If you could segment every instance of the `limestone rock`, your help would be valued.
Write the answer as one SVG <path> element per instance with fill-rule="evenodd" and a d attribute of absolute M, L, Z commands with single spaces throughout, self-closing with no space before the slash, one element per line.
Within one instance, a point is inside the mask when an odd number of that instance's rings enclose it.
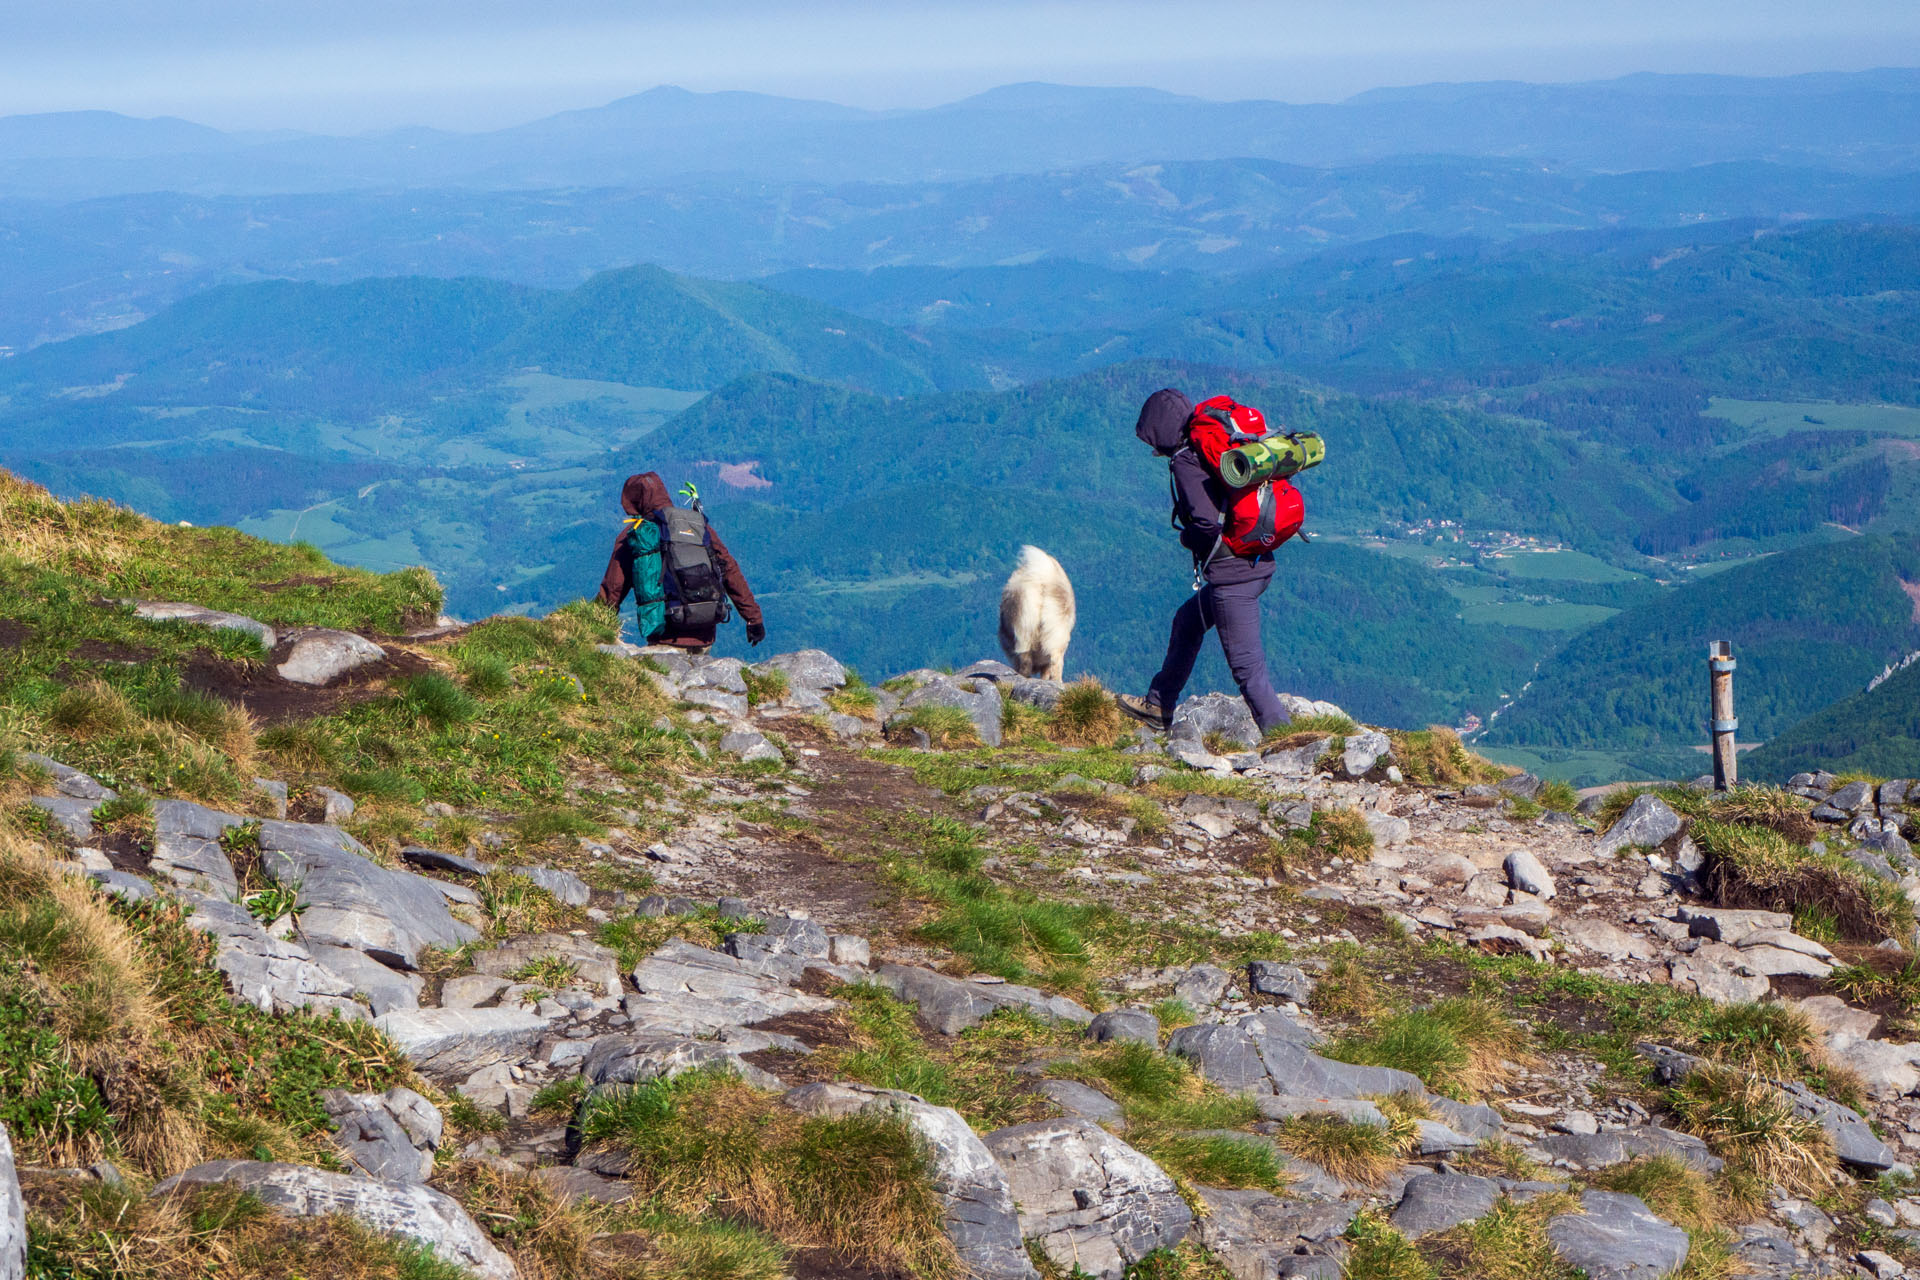
<path fill-rule="evenodd" d="M 967 715 L 982 743 L 989 747 L 999 747 L 1002 741 L 1001 721 L 1002 709 L 1001 695 L 993 682 L 985 680 L 962 682 L 948 677 L 940 677 L 917 688 L 902 700 L 900 710 L 888 723 L 903 722 L 914 709 L 925 706 L 958 708 Z"/>
<path fill-rule="evenodd" d="M 309 941 L 359 950 L 388 965 L 416 969 L 420 952 L 431 945 L 451 949 L 477 938 L 477 930 L 455 919 L 435 882 L 412 873 L 387 869 L 373 862 L 359 842 L 337 828 L 270 821 L 260 824 L 261 868 L 276 882 L 299 885 L 300 931 Z"/>
<path fill-rule="evenodd" d="M 1269 1280 L 1273 1277 L 1340 1280 L 1339 1239 L 1358 1210 L 1358 1203 L 1330 1203 L 1283 1198 L 1262 1190 L 1232 1190 L 1198 1186 L 1193 1189 L 1208 1211 L 1194 1223 L 1194 1236 L 1238 1280 Z"/>
<path fill-rule="evenodd" d="M 1211 1010 L 1230 994 L 1232 983 L 1231 974 L 1215 966 L 1202 964 L 1188 969 L 1179 975 L 1174 982 L 1174 996 L 1196 1012 Z"/>
<path fill-rule="evenodd" d="M 1373 838 L 1375 847 L 1381 849 L 1398 847 L 1408 843 L 1412 835 L 1411 823 L 1405 818 L 1372 810 L 1363 810 L 1361 816 Z"/>
<path fill-rule="evenodd" d="M 329 629 L 315 629 L 301 634 L 276 670 L 286 681 L 311 686 L 323 686 L 365 666 L 385 661 L 386 653 L 377 645 L 354 633 Z"/>
<path fill-rule="evenodd" d="M 1767 911 L 1712 907 L 1683 904 L 1674 913 L 1675 920 L 1688 926 L 1691 936 L 1707 938 L 1738 946 L 1750 935 L 1761 930 L 1791 930 L 1792 918 L 1787 914 Z"/>
<path fill-rule="evenodd" d="M 88 801 L 96 804 L 117 798 L 118 793 L 86 774 L 42 754 L 27 751 L 20 757 L 25 763 L 38 767 L 50 775 L 55 790 L 62 796 L 77 800 Z"/>
<path fill-rule="evenodd" d="M 97 806 L 95 802 L 63 795 L 53 796 L 33 796 L 28 803 L 49 815 L 53 822 L 73 843 L 80 844 L 93 839 L 92 813 Z"/>
<path fill-rule="evenodd" d="M 1725 1163 L 1710 1153 L 1703 1141 L 1696 1137 L 1656 1126 L 1646 1125 L 1605 1131 L 1595 1134 L 1555 1134 L 1538 1140 L 1536 1145 L 1555 1161 L 1580 1170 L 1600 1169 L 1642 1157 L 1671 1155 L 1705 1173 L 1718 1173 Z"/>
<path fill-rule="evenodd" d="M 975 1280 L 1034 1280 L 1036 1273 L 1025 1249 L 1022 1226 L 1006 1174 L 983 1141 L 954 1109 L 931 1105 L 914 1095 L 860 1085 L 814 1084 L 789 1091 L 785 1103 L 806 1114 L 843 1116 L 872 1109 L 897 1115 L 925 1140 L 932 1157 L 934 1189 L 946 1206 L 945 1226 L 967 1274 Z"/>
<path fill-rule="evenodd" d="M 1898 1159 L 1894 1152 L 1875 1135 L 1867 1122 L 1852 1110 L 1816 1093 L 1797 1081 L 1778 1082 L 1798 1115 L 1816 1121 L 1832 1138 L 1837 1158 L 1858 1171 L 1877 1173 L 1891 1169 Z"/>
<path fill-rule="evenodd" d="M 513 873 L 523 876 L 563 904 L 578 907 L 588 905 L 591 899 L 591 889 L 580 877 L 568 871 L 542 866 L 517 866 L 512 868 Z"/>
<path fill-rule="evenodd" d="M 737 729 L 728 732 L 721 737 L 719 745 L 721 751 L 734 756 L 746 763 L 769 761 L 777 762 L 785 759 L 779 749 L 759 731 Z"/>
<path fill-rule="evenodd" d="M 1596 852 L 1607 857 L 1622 849 L 1637 846 L 1658 846 L 1682 830 L 1682 819 L 1659 797 L 1650 792 L 1636 797 L 1622 814 L 1597 843 Z"/>
<path fill-rule="evenodd" d="M 215 942 L 214 964 L 224 975 L 235 998 L 271 1014 L 299 1010 L 336 1011 L 349 1018 L 366 1019 L 368 1012 L 353 1000 L 355 985 L 317 964 L 305 947 L 269 935 L 240 904 L 212 898 L 199 898 L 186 924 L 213 936 Z"/>
<path fill-rule="evenodd" d="M 1556 896 L 1557 890 L 1555 881 L 1535 855 L 1528 851 L 1521 849 L 1510 852 L 1504 860 L 1504 869 L 1511 885 L 1515 890 L 1533 895 L 1543 900 L 1550 900 Z"/>
<path fill-rule="evenodd" d="M 929 1030 L 950 1036 L 976 1025 L 1000 1008 L 1024 1008 L 1046 1019 L 1083 1024 L 1093 1022 L 1092 1012 L 1064 997 L 1047 995 L 1035 989 L 1012 983 L 981 983 L 956 979 L 924 969 L 890 964 L 877 969 L 875 980 L 901 1000 L 916 1004 L 916 1021 Z"/>
<path fill-rule="evenodd" d="M 1333 737 L 1321 737 L 1295 747 L 1272 750 L 1262 756 L 1259 772 L 1265 775 L 1285 779 L 1306 779 L 1313 776 L 1321 759 L 1331 750 L 1334 741 Z"/>
<path fill-rule="evenodd" d="M 1305 1005 L 1310 998 L 1316 985 L 1314 980 L 1297 966 L 1271 961 L 1253 961 L 1248 964 L 1248 984 L 1254 992 Z"/>
<path fill-rule="evenodd" d="M 612 1085 L 631 1085 L 659 1079 L 671 1079 L 689 1071 L 718 1067 L 728 1070 L 749 1084 L 762 1089 L 784 1089 L 783 1082 L 746 1062 L 737 1049 L 714 1041 L 652 1034 L 605 1036 L 596 1041 L 583 1062 L 582 1076 L 596 1088 Z"/>
<path fill-rule="evenodd" d="M 1087 1038 L 1096 1042 L 1131 1041 L 1154 1047 L 1159 1045 L 1159 1022 L 1156 1016 L 1148 1010 L 1130 1007 L 1122 1007 L 1102 1012 L 1091 1020 L 1087 1028 Z"/>
<path fill-rule="evenodd" d="M 230 900 L 239 896 L 239 881 L 231 863 L 218 841 L 227 829 L 242 825 L 246 819 L 189 802 L 163 799 L 152 804 L 155 833 L 151 867 L 182 888 Z"/>
<path fill-rule="evenodd" d="M 749 1025 L 788 1013 L 824 1011 L 837 1007 L 836 1001 L 795 991 L 788 984 L 802 976 L 809 962 L 793 957 L 774 957 L 751 962 L 675 939 L 635 966 L 631 976 L 638 993 L 626 999 L 626 1012 L 639 1026 L 686 1035 L 711 1034 L 728 1025 Z"/>
<path fill-rule="evenodd" d="M 510 978 L 538 961 L 551 958 L 575 966 L 575 983 L 596 985 L 604 996 L 618 996 L 624 987 L 616 952 L 587 938 L 559 932 L 518 936 L 473 957 L 475 973 L 501 979 Z"/>
<path fill-rule="evenodd" d="M 1194 1218 L 1171 1178 L 1153 1162 L 1115 1136 L 1083 1120 L 1054 1120 L 1010 1127 L 987 1135 L 984 1142 L 1004 1171 L 1019 1214 L 1020 1231 L 1064 1269 L 1077 1267 L 1098 1280 L 1118 1280 L 1133 1263 L 1156 1249 L 1171 1247 L 1184 1239 Z"/>
<path fill-rule="evenodd" d="M 417 1008 L 419 994 L 425 983 L 420 976 L 392 969 L 357 950 L 315 943 L 308 946 L 307 950 L 314 962 L 348 986 L 355 995 L 365 997 L 375 1016 L 391 1011 Z"/>
<path fill-rule="evenodd" d="M 431 870 L 456 873 L 480 877 L 491 873 L 494 869 L 494 864 L 470 858 L 463 855 L 449 853 L 418 846 L 401 848 L 400 855 L 405 862 Z"/>
<path fill-rule="evenodd" d="M 1006 695 L 1014 701 L 1051 711 L 1057 707 L 1065 687 L 1063 682 L 1034 677 L 1018 677 L 1005 687 Z"/>
<path fill-rule="evenodd" d="M 1351 779 L 1363 778 L 1382 762 L 1389 762 L 1392 758 L 1391 744 L 1385 734 L 1373 729 L 1363 729 L 1347 736 L 1339 765 L 1341 775 Z"/>
<path fill-rule="evenodd" d="M 27 1240 L 24 1203 L 18 1180 L 9 1132 L 4 1124 L 0 1124 L 0 1280 L 24 1280 Z"/>
<path fill-rule="evenodd" d="M 1651 961 L 1656 953 L 1648 940 L 1629 933 L 1603 919 L 1584 917 L 1565 920 L 1556 931 L 1564 941 L 1609 961 L 1634 960 Z"/>
<path fill-rule="evenodd" d="M 375 1026 L 390 1038 L 418 1069 L 444 1076 L 464 1076 L 496 1063 L 521 1061 L 529 1056 L 548 1028 L 547 1020 L 535 1013 L 505 1008 L 465 1009 L 429 1008 L 391 1012 L 375 1019 Z"/>
<path fill-rule="evenodd" d="M 273 628 L 252 618 L 182 602 L 132 601 L 134 616 L 150 621 L 176 622 L 213 628 L 239 631 L 256 636 L 263 648 L 272 649 L 279 640 Z"/>
<path fill-rule="evenodd" d="M 1392 1226 L 1411 1240 L 1481 1217 L 1491 1211 L 1501 1194 L 1499 1185 L 1491 1179 L 1467 1175 L 1436 1173 L 1417 1176 L 1410 1180 L 1390 1220 Z"/>
<path fill-rule="evenodd" d="M 488 1238 L 456 1200 L 426 1186 L 334 1173 L 298 1165 L 222 1159 L 194 1167 L 155 1186 L 154 1194 L 161 1197 L 184 1188 L 224 1183 L 254 1193 L 269 1209 L 299 1217 L 345 1214 L 378 1233 L 415 1239 L 430 1246 L 440 1257 L 470 1269 L 481 1280 L 519 1280 L 516 1266 Z"/>
<path fill-rule="evenodd" d="M 336 1139 L 348 1163 L 370 1177 L 399 1182 L 427 1182 L 434 1169 L 434 1156 L 445 1127 L 439 1111 L 424 1097 L 412 1090 L 396 1086 L 382 1094 L 355 1094 L 339 1089 L 324 1090 L 321 1100 L 336 1128 Z"/>
<path fill-rule="evenodd" d="M 1584 1270 L 1589 1280 L 1662 1280 L 1685 1264 L 1691 1244 L 1686 1232 L 1656 1217 L 1638 1197 L 1620 1193 L 1587 1190 L 1581 1197 L 1581 1213 L 1560 1215 L 1548 1221 L 1547 1234 L 1555 1253 L 1568 1265 Z"/>
<path fill-rule="evenodd" d="M 847 683 L 847 674 L 843 665 L 827 653 L 817 649 L 808 649 L 774 656 L 752 667 L 755 672 L 763 675 L 775 671 L 785 674 L 791 688 L 812 690 L 818 692 L 841 688 Z"/>
<path fill-rule="evenodd" d="M 1169 732 L 1171 737 L 1189 737 L 1203 742 L 1208 735 L 1216 735 L 1243 749 L 1250 750 L 1258 746 L 1262 735 L 1243 698 L 1223 693 L 1210 693 L 1184 699 L 1175 710 Z"/>
<path fill-rule="evenodd" d="M 1122 1109 L 1113 1099 L 1093 1088 L 1077 1081 L 1062 1079 L 1052 1079 L 1041 1083 L 1038 1091 L 1055 1103 L 1068 1118 L 1085 1120 L 1095 1124 L 1112 1125 L 1117 1129 L 1125 1127 Z"/>

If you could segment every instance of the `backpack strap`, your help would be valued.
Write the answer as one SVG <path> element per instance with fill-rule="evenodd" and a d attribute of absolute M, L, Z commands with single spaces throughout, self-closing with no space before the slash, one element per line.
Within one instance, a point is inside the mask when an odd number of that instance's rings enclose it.
<path fill-rule="evenodd" d="M 1271 480 L 1260 485 L 1258 492 L 1258 514 L 1254 525 L 1248 536 L 1248 542 L 1263 543 L 1272 538 L 1277 531 L 1277 502 Z"/>

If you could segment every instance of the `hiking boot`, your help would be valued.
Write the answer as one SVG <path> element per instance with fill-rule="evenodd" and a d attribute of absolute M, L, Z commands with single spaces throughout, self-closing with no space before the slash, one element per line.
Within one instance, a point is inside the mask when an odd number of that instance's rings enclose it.
<path fill-rule="evenodd" d="M 1121 694 L 1116 696 L 1116 702 L 1124 713 L 1158 731 L 1167 731 L 1171 724 L 1171 715 L 1149 698 Z"/>

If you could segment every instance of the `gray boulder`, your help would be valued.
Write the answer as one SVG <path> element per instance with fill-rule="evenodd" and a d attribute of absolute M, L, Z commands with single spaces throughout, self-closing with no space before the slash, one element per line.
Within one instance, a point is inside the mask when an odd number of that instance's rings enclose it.
<path fill-rule="evenodd" d="M 1115 1136 L 1085 1121 L 1063 1119 L 1015 1126 L 986 1135 L 985 1145 L 1003 1169 L 1019 1215 L 1020 1232 L 1063 1269 L 1077 1268 L 1101 1280 L 1118 1280 L 1145 1254 L 1180 1243 L 1192 1225 L 1193 1215 L 1170 1177 L 1153 1162 Z"/>
<path fill-rule="evenodd" d="M 710 709 L 731 720 L 740 721 L 745 719 L 751 711 L 751 706 L 746 696 L 727 693 L 719 690 L 694 687 L 685 689 L 679 695 L 682 702 Z"/>
<path fill-rule="evenodd" d="M 810 919 L 783 918 L 765 922 L 759 933 L 740 932 L 728 934 L 723 941 L 725 951 L 736 958 L 755 965 L 765 964 L 781 957 L 790 957 L 800 960 L 829 960 L 833 949 L 833 941 L 822 926 Z"/>
<path fill-rule="evenodd" d="M 874 979 L 900 999 L 916 1005 L 915 1021 L 928 1030 L 952 1036 L 974 1026 L 1002 1008 L 1025 1009 L 1045 1019 L 1086 1025 L 1093 1022 L 1094 1014 L 1066 997 L 1048 995 L 1030 987 L 1004 982 L 985 983 L 951 978 L 926 969 L 889 964 L 878 968 Z"/>
<path fill-rule="evenodd" d="M 1554 880 L 1535 855 L 1523 849 L 1516 849 L 1507 855 L 1504 865 L 1510 884 L 1513 888 L 1543 899 L 1551 899 L 1556 896 L 1557 890 Z"/>
<path fill-rule="evenodd" d="M 577 972 L 572 984 L 597 986 L 604 996 L 617 996 L 623 991 L 623 983 L 616 952 L 587 938 L 560 932 L 518 936 L 473 957 L 476 974 L 505 979 L 512 977 L 536 962 L 551 958 L 572 965 Z"/>
<path fill-rule="evenodd" d="M 1467 1175 L 1436 1173 L 1417 1176 L 1410 1180 L 1390 1220 L 1392 1226 L 1410 1239 L 1445 1230 L 1482 1216 L 1491 1211 L 1501 1194 L 1499 1185 L 1491 1179 Z"/>
<path fill-rule="evenodd" d="M 1034 677 L 1016 677 L 1011 683 L 1004 686 L 1007 698 L 1051 712 L 1057 707 L 1065 687 L 1063 682 Z"/>
<path fill-rule="evenodd" d="M 1170 730 L 1172 737 L 1189 737 L 1204 742 L 1207 735 L 1216 734 L 1243 749 L 1250 750 L 1258 746 L 1262 735 L 1245 701 L 1240 697 L 1217 692 L 1186 698 L 1175 710 Z"/>
<path fill-rule="evenodd" d="M 1816 1093 L 1797 1081 L 1776 1082 L 1789 1099 L 1796 1114 L 1818 1122 L 1832 1139 L 1837 1157 L 1855 1170 L 1870 1173 L 1878 1173 L 1890 1169 L 1900 1158 L 1875 1135 L 1867 1121 L 1848 1108 Z"/>
<path fill-rule="evenodd" d="M 1195 1186 L 1194 1192 L 1208 1211 L 1193 1224 L 1194 1237 L 1238 1280 L 1267 1280 L 1271 1277 L 1340 1280 L 1339 1239 L 1360 1207 L 1358 1202 L 1321 1202 L 1283 1198 L 1261 1190 L 1234 1190 Z"/>
<path fill-rule="evenodd" d="M 1298 746 L 1269 751 L 1262 756 L 1259 772 L 1268 776 L 1289 779 L 1305 779 L 1313 776 L 1321 759 L 1332 749 L 1335 740 L 1329 736 L 1315 739 Z"/>
<path fill-rule="evenodd" d="M 194 1167 L 155 1186 L 154 1195 L 164 1196 L 185 1188 L 225 1184 L 253 1193 L 271 1210 L 302 1217 L 344 1214 L 377 1233 L 413 1239 L 431 1247 L 439 1257 L 470 1269 L 481 1280 L 519 1280 L 513 1261 L 499 1251 L 456 1200 L 422 1185 L 333 1173 L 298 1165 L 222 1159 Z"/>
<path fill-rule="evenodd" d="M 1087 1038 L 1096 1042 L 1131 1041 L 1158 1048 L 1160 1027 L 1157 1017 L 1146 1009 L 1124 1007 L 1102 1012 L 1093 1018 L 1087 1028 Z"/>
<path fill-rule="evenodd" d="M 1191 1009 L 1200 1012 L 1210 1010 L 1226 998 L 1232 988 L 1232 977 L 1228 972 L 1216 966 L 1203 964 L 1192 967 L 1179 974 L 1173 985 L 1173 994 Z"/>
<path fill-rule="evenodd" d="M 91 776 L 42 754 L 29 752 L 21 755 L 22 760 L 43 770 L 51 777 L 55 789 L 60 795 L 77 800 L 89 801 L 95 804 L 117 798 L 118 793 L 95 780 Z"/>
<path fill-rule="evenodd" d="M 442 892 L 432 880 L 405 871 L 389 870 L 372 861 L 358 841 L 336 828 L 270 821 L 260 824 L 260 846 L 263 871 L 279 883 L 298 885 L 303 912 L 299 919 L 300 931 L 309 941 L 359 950 L 390 966 L 415 970 L 421 950 L 431 946 L 452 949 L 478 938 L 478 931 L 452 917 Z"/>
<path fill-rule="evenodd" d="M 1638 1197 L 1620 1193 L 1587 1190 L 1580 1199 L 1583 1212 L 1558 1215 L 1548 1222 L 1547 1235 L 1554 1251 L 1566 1264 L 1584 1271 L 1589 1280 L 1661 1280 L 1680 1269 L 1686 1261 L 1691 1243 L 1686 1232 L 1656 1217 Z"/>
<path fill-rule="evenodd" d="M 5 1125 L 0 1123 L 0 1280 L 24 1280 L 27 1237 L 24 1203 L 17 1175 L 9 1133 Z"/>
<path fill-rule="evenodd" d="M 1066 1117 L 1103 1125 L 1112 1125 L 1117 1131 L 1124 1128 L 1124 1115 L 1120 1104 L 1106 1094 L 1077 1081 L 1065 1079 L 1049 1079 L 1040 1084 L 1038 1091 L 1057 1105 Z"/>
<path fill-rule="evenodd" d="M 1299 967 L 1274 961 L 1252 961 L 1247 965 L 1249 985 L 1254 992 L 1303 1005 L 1308 1002 L 1316 985 L 1315 980 Z"/>
<path fill-rule="evenodd" d="M 732 755 L 746 763 L 753 763 L 765 761 L 776 762 L 785 759 L 779 749 L 762 733 L 747 729 L 735 729 L 723 734 L 718 746 L 722 752 Z"/>
<path fill-rule="evenodd" d="M 1504 779 L 1495 784 L 1497 790 L 1507 795 L 1532 801 L 1537 798 L 1544 785 L 1543 781 L 1535 775 L 1523 773 Z"/>
<path fill-rule="evenodd" d="M 334 1125 L 337 1143 L 349 1165 L 370 1177 L 397 1182 L 426 1182 L 434 1170 L 434 1156 L 445 1130 L 441 1113 L 425 1098 L 411 1089 L 397 1086 L 381 1094 L 355 1094 L 339 1089 L 324 1090 L 321 1101 Z"/>
<path fill-rule="evenodd" d="M 214 965 L 224 974 L 234 998 L 269 1013 L 285 1013 L 297 1010 L 334 1011 L 355 1020 L 367 1018 L 367 1011 L 354 1000 L 355 985 L 317 964 L 304 946 L 271 936 L 239 903 L 204 897 L 198 899 L 186 924 L 212 936 L 215 941 Z"/>
<path fill-rule="evenodd" d="M 1827 804 L 1848 814 L 1858 813 L 1873 804 L 1875 795 L 1874 784 L 1863 781 L 1856 781 L 1841 787 L 1828 797 Z"/>
<path fill-rule="evenodd" d="M 150 867 L 182 888 L 227 899 L 239 896 L 239 881 L 230 860 L 218 841 L 226 830 L 242 825 L 249 820 L 186 801 L 160 800 L 152 805 L 155 834 Z"/>
<path fill-rule="evenodd" d="M 1001 720 L 1002 702 L 997 686 L 987 679 L 964 682 L 943 676 L 922 685 L 911 692 L 902 700 L 899 711 L 889 721 L 890 725 L 904 722 L 913 710 L 920 707 L 951 707 L 963 711 L 973 724 L 982 743 L 989 747 L 999 747 L 1002 742 Z"/>
<path fill-rule="evenodd" d="M 496 1063 L 515 1063 L 527 1059 L 549 1027 L 546 1018 L 516 1008 L 469 1009 L 432 1008 L 394 1011 L 376 1018 L 373 1024 L 398 1046 L 417 1069 L 444 1077 L 464 1077 Z"/>
<path fill-rule="evenodd" d="M 375 1016 L 396 1010 L 417 1008 L 419 995 L 425 981 L 417 975 L 394 970 L 357 950 L 315 943 L 306 948 L 314 962 L 348 986 L 356 995 L 365 997 Z"/>
<path fill-rule="evenodd" d="M 329 629 L 316 629 L 302 632 L 276 670 L 283 680 L 303 685 L 323 686 L 365 666 L 386 661 L 385 651 L 372 642 L 354 633 Z"/>
<path fill-rule="evenodd" d="M 571 872 L 543 866 L 517 866 L 511 869 L 516 874 L 523 876 L 563 904 L 578 907 L 587 906 L 591 899 L 591 889 L 583 879 Z"/>
<path fill-rule="evenodd" d="M 724 1069 L 759 1089 L 781 1089 L 785 1086 L 776 1078 L 742 1059 L 739 1049 L 714 1041 L 664 1035 L 641 1034 L 604 1036 L 594 1043 L 582 1065 L 582 1075 L 595 1089 L 674 1078 L 687 1072 L 713 1068 Z"/>
<path fill-rule="evenodd" d="M 1315 1036 L 1274 1009 L 1266 1009 L 1232 1025 L 1201 1024 L 1180 1029 L 1169 1038 L 1167 1049 L 1190 1059 L 1202 1076 L 1228 1092 L 1334 1099 L 1357 1099 L 1383 1094 L 1408 1093 L 1424 1098 L 1427 1090 L 1415 1075 L 1399 1070 L 1350 1064 L 1324 1058 L 1310 1050 Z"/>
<path fill-rule="evenodd" d="M 1679 815 L 1655 794 L 1647 793 L 1635 798 L 1619 818 L 1597 842 L 1596 852 L 1607 857 L 1622 849 L 1637 846 L 1658 846 L 1681 831 L 1683 823 Z"/>
<path fill-rule="evenodd" d="M 774 656 L 752 667 L 755 672 L 762 674 L 778 671 L 787 677 L 790 688 L 823 691 L 841 688 L 848 682 L 845 667 L 830 655 L 818 649 L 809 649 Z"/>
<path fill-rule="evenodd" d="M 1710 1153 L 1702 1139 L 1656 1126 L 1647 1125 L 1609 1130 L 1594 1134 L 1553 1134 L 1537 1140 L 1535 1145 L 1556 1163 L 1580 1170 L 1596 1170 L 1643 1157 L 1670 1155 L 1705 1173 L 1718 1173 L 1724 1166 L 1724 1161 Z"/>
<path fill-rule="evenodd" d="M 264 648 L 272 649 L 279 640 L 273 628 L 252 618 L 182 602 L 131 601 L 135 616 L 149 621 L 181 623 L 243 632 L 255 636 Z"/>
<path fill-rule="evenodd" d="M 694 660 L 683 683 L 689 688 L 707 688 L 734 694 L 746 694 L 747 688 L 743 673 L 746 665 L 739 658 L 708 658 Z"/>
<path fill-rule="evenodd" d="M 953 1242 L 965 1273 L 974 1280 L 1034 1280 L 1036 1273 L 1026 1251 L 1023 1228 L 1007 1175 L 988 1148 L 954 1109 L 932 1105 L 911 1094 L 847 1084 L 813 1084 L 790 1091 L 783 1101 L 803 1114 L 843 1116 L 863 1111 L 883 1110 L 899 1117 L 925 1141 L 932 1160 L 933 1187 L 945 1204 L 945 1230 Z"/>
<path fill-rule="evenodd" d="M 684 1035 L 709 1035 L 729 1026 L 752 1025 L 784 1014 L 832 1010 L 839 1006 L 834 1000 L 793 990 L 790 984 L 804 976 L 806 968 L 820 963 L 793 956 L 772 956 L 748 961 L 675 939 L 635 966 L 631 975 L 637 994 L 626 997 L 625 1010 L 638 1028 Z"/>
<path fill-rule="evenodd" d="M 1363 729 L 1346 737 L 1340 760 L 1340 773 L 1351 780 L 1364 777 L 1380 764 L 1392 762 L 1391 744 L 1385 734 L 1373 729 Z"/>
<path fill-rule="evenodd" d="M 31 797 L 30 804 L 46 813 L 55 825 L 75 844 L 82 844 L 94 838 L 92 813 L 97 806 L 95 802 L 63 795 Z"/>

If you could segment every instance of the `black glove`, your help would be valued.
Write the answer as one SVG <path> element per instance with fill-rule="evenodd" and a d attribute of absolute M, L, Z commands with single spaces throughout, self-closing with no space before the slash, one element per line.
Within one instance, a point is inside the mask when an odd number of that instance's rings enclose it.
<path fill-rule="evenodd" d="M 766 638 L 766 629 L 764 623 L 747 623 L 746 628 L 746 636 L 751 646 L 757 646 Z"/>

